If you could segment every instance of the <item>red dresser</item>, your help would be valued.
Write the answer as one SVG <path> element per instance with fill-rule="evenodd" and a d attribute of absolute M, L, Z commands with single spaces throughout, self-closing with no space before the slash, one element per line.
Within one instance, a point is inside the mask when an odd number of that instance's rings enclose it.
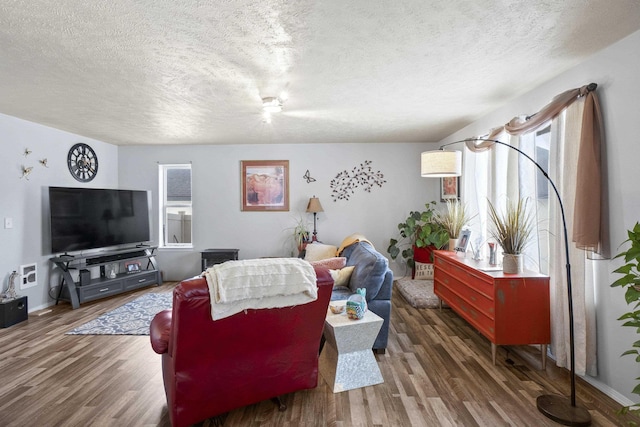
<path fill-rule="evenodd" d="M 434 288 L 435 294 L 490 341 L 492 345 L 492 360 L 495 365 L 497 345 L 517 345 L 540 344 L 542 355 L 542 368 L 545 369 L 547 345 L 550 341 L 550 319 L 549 278 L 538 273 L 526 271 L 522 274 L 505 274 L 501 271 L 482 271 L 483 265 L 470 259 L 463 258 L 454 252 L 437 250 L 434 254 Z"/>

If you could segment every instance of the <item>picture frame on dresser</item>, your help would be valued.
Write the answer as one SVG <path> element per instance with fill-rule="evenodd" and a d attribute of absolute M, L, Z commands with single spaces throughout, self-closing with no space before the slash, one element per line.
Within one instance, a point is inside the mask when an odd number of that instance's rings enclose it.
<path fill-rule="evenodd" d="M 243 160 L 241 164 L 242 211 L 289 211 L 289 160 Z"/>
<path fill-rule="evenodd" d="M 469 243 L 469 239 L 471 234 L 471 230 L 467 229 L 461 231 L 459 237 L 458 235 L 457 243 L 455 247 L 455 251 L 465 253 L 467 249 L 467 247 Z"/>

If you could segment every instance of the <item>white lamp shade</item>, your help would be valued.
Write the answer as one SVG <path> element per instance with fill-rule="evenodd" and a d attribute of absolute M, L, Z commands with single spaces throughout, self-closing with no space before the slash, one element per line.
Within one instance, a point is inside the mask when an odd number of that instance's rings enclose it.
<path fill-rule="evenodd" d="M 421 177 L 449 177 L 460 176 L 462 173 L 462 152 L 458 151 L 435 150 L 421 153 Z"/>

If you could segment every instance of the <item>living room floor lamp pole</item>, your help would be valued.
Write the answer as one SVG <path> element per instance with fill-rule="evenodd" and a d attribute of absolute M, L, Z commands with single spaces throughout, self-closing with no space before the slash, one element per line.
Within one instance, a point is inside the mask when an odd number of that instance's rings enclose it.
<path fill-rule="evenodd" d="M 572 294 L 571 270 L 569 258 L 569 248 L 568 235 L 563 203 L 556 186 L 547 173 L 535 160 L 518 148 L 498 140 L 478 138 L 452 142 L 442 145 L 439 150 L 423 152 L 421 156 L 421 177 L 447 177 L 460 176 L 462 172 L 462 152 L 458 151 L 443 150 L 447 146 L 459 143 L 476 142 L 487 142 L 505 146 L 518 152 L 532 162 L 541 172 L 551 185 L 558 199 L 563 225 L 566 262 L 570 347 L 570 371 L 571 393 L 570 399 L 557 395 L 541 395 L 537 397 L 537 409 L 547 417 L 563 425 L 578 426 L 591 426 L 591 418 L 589 413 L 586 409 L 576 405 L 575 376 L 574 321 Z"/>
<path fill-rule="evenodd" d="M 307 213 L 313 213 L 314 221 L 314 227 L 312 241 L 317 241 L 316 218 L 318 212 L 323 212 L 322 206 L 318 198 L 314 195 L 311 199 L 310 197 L 306 210 Z"/>

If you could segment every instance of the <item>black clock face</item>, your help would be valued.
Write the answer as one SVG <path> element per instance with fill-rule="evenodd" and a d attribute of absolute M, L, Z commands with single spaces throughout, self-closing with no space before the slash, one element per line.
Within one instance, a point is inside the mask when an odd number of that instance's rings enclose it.
<path fill-rule="evenodd" d="M 95 152 L 89 145 L 82 143 L 77 143 L 69 150 L 68 157 L 68 167 L 70 172 L 75 179 L 81 182 L 89 182 L 96 176 L 98 169 L 98 160 Z"/>

